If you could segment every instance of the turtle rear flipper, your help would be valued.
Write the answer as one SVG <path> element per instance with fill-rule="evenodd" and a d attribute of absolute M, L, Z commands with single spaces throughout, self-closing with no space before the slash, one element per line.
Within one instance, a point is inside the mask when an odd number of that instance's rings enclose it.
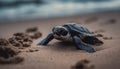
<path fill-rule="evenodd" d="M 83 39 L 81 40 L 84 42 L 88 44 L 95 45 L 102 45 L 103 43 L 103 42 L 94 36 L 88 36 Z"/>
<path fill-rule="evenodd" d="M 92 46 L 84 43 L 83 41 L 82 43 L 82 41 L 79 37 L 75 36 L 74 35 L 73 40 L 77 49 L 84 50 L 85 50 L 90 53 L 96 52 L 95 51 L 93 47 L 92 49 Z"/>

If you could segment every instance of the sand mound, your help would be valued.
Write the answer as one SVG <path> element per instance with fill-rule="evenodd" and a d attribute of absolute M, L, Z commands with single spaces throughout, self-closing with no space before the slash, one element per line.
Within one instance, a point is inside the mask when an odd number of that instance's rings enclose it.
<path fill-rule="evenodd" d="M 40 50 L 37 49 L 30 49 L 25 52 L 36 52 Z"/>
<path fill-rule="evenodd" d="M 7 58 L 12 57 L 18 54 L 19 51 L 15 50 L 17 49 L 10 46 L 2 47 L 1 45 L 0 50 L 0 57 Z"/>
<path fill-rule="evenodd" d="M 33 39 L 37 39 L 41 37 L 42 35 L 42 33 L 38 31 L 38 28 L 37 27 L 34 27 L 26 29 L 26 33 Z"/>
<path fill-rule="evenodd" d="M 28 35 L 33 39 L 37 39 L 41 37 L 42 36 L 41 32 L 36 32 L 31 35 Z"/>
<path fill-rule="evenodd" d="M 74 65 L 76 66 L 72 66 L 71 69 L 94 69 L 94 66 L 92 65 L 90 65 L 90 61 L 89 61 L 85 59 L 80 61 L 79 61 Z"/>
<path fill-rule="evenodd" d="M 104 40 L 109 40 L 113 39 L 113 37 L 103 37 Z"/>
<path fill-rule="evenodd" d="M 0 56 L 0 64 L 12 64 L 10 63 L 16 64 L 21 62 L 25 60 L 24 59 L 23 57 L 16 56 L 8 59 L 2 58 Z"/>
<path fill-rule="evenodd" d="M 37 39 L 41 37 L 42 36 L 41 32 L 39 32 L 37 27 L 32 27 L 34 28 L 29 28 L 25 31 L 28 33 L 17 32 L 19 33 L 14 33 L 12 37 L 7 40 L 3 38 L 0 38 L 0 64 L 6 64 L 15 63 L 19 63 L 23 61 L 25 59 L 23 57 L 19 57 L 18 54 L 20 52 L 20 48 L 26 47 L 30 47 L 33 42 L 32 38 L 33 39 Z M 30 52 L 39 51 L 37 50 L 29 49 L 28 53 L 29 52 Z"/>
<path fill-rule="evenodd" d="M 8 39 L 11 45 L 12 44 L 13 46 L 20 47 L 29 47 L 32 43 L 33 42 L 29 35 L 28 35 L 24 33 L 14 33 L 12 38 L 10 38 Z"/>
<path fill-rule="evenodd" d="M 9 43 L 6 39 L 2 38 L 0 38 L 0 46 L 5 46 L 9 45 Z"/>
<path fill-rule="evenodd" d="M 38 31 L 38 28 L 37 27 L 34 27 L 26 29 L 27 34 L 28 33 L 30 33 L 33 32 L 31 33 Z"/>
<path fill-rule="evenodd" d="M 33 39 L 37 39 L 41 37 L 42 35 L 42 33 L 38 31 L 38 28 L 36 27 L 32 27 L 34 28 L 30 28 L 26 29 L 26 32 L 28 33 L 17 32 L 19 33 L 14 33 L 12 37 L 8 39 L 9 43 L 14 46 L 19 47 L 27 47 L 31 46 L 31 45 L 33 42 L 32 38 Z"/>
<path fill-rule="evenodd" d="M 24 60 L 22 59 L 24 58 L 20 57 L 17 56 L 20 51 L 15 47 L 13 46 L 0 46 L 0 64 L 4 64 L 13 63 L 18 63 Z"/>

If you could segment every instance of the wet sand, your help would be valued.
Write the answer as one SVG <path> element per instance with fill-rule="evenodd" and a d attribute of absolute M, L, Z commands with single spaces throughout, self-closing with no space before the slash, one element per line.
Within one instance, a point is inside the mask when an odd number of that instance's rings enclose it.
<path fill-rule="evenodd" d="M 0 69 L 34 69 L 71 69 L 71 66 L 73 66 L 79 61 L 85 59 L 89 60 L 91 64 L 95 65 L 95 69 L 119 69 L 120 67 L 120 53 L 119 55 L 120 49 L 119 43 L 120 41 L 120 30 L 119 32 L 120 26 L 120 12 L 118 11 L 114 12 L 107 12 L 91 14 L 79 16 L 62 17 L 58 18 L 40 19 L 33 20 L 27 21 L 13 21 L 9 23 L 1 23 L 0 26 L 0 37 L 8 39 L 9 38 L 14 34 L 12 33 L 21 32 L 25 32 L 26 29 L 30 27 L 38 27 L 40 32 L 42 32 L 42 37 L 36 40 L 33 40 L 32 46 L 21 50 L 20 56 L 24 57 L 24 61 L 22 63 L 16 64 L 6 64 L 4 65 L 0 64 Z M 85 51 L 81 50 L 76 50 L 74 44 L 70 43 L 63 43 L 55 39 L 51 41 L 48 45 L 44 46 L 38 46 L 37 43 L 39 42 L 49 34 L 47 33 L 50 33 L 53 26 L 60 25 L 64 25 L 62 24 L 67 23 L 70 22 L 75 22 L 79 23 L 83 25 L 96 34 L 101 34 L 104 36 L 98 38 L 104 42 L 104 44 L 100 46 L 92 46 L 95 48 L 96 52 L 94 53 L 89 53 Z M 35 51 L 36 50 L 38 51 Z"/>

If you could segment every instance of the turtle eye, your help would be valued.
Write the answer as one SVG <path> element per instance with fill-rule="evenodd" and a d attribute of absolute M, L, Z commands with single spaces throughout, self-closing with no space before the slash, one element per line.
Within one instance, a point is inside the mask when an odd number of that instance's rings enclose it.
<path fill-rule="evenodd" d="M 55 32 L 56 33 L 54 34 L 61 35 L 64 30 L 57 30 L 59 31 Z"/>
<path fill-rule="evenodd" d="M 62 28 L 60 31 L 59 29 L 59 33 L 65 32 L 64 31 Z"/>
<path fill-rule="evenodd" d="M 57 32 L 55 32 L 56 35 L 61 35 Z"/>
<path fill-rule="evenodd" d="M 64 36 L 66 36 L 68 33 L 68 31 L 64 30 L 61 34 Z"/>

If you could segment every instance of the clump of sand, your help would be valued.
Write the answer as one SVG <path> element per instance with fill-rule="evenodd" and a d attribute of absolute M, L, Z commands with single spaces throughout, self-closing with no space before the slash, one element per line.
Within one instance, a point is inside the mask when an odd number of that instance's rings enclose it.
<path fill-rule="evenodd" d="M 0 46 L 5 46 L 9 45 L 9 43 L 6 39 L 2 38 L 0 38 Z"/>
<path fill-rule="evenodd" d="M 36 52 L 40 50 L 37 49 L 30 49 L 25 52 Z"/>
<path fill-rule="evenodd" d="M 14 57 L 10 57 L 9 59 L 1 58 L 0 56 L 0 64 L 12 64 L 10 63 L 15 64 L 20 63 L 24 61 L 24 58 L 22 57 L 16 56 Z"/>
<path fill-rule="evenodd" d="M 94 36 L 99 37 L 101 37 L 105 40 L 110 40 L 114 38 L 109 36 L 105 36 L 102 34 L 100 34 L 106 31 L 101 29 L 94 31 L 93 33 L 97 34 Z M 113 19 L 111 20 L 109 21 L 113 23 L 116 21 Z"/>
<path fill-rule="evenodd" d="M 29 33 L 29 36 L 33 39 L 37 39 L 41 37 L 42 35 L 40 32 L 36 32 L 31 35 Z"/>
<path fill-rule="evenodd" d="M 8 41 L 6 39 L 2 38 L 0 38 L 0 64 L 4 64 L 13 63 L 18 63 L 23 61 L 25 59 L 19 56 L 18 57 L 18 53 L 20 53 L 20 51 L 15 47 L 10 45 Z"/>
<path fill-rule="evenodd" d="M 72 69 L 94 69 L 94 65 L 91 65 L 89 60 L 83 59 L 85 60 L 78 61 L 75 65 L 70 68 Z"/>
<path fill-rule="evenodd" d="M 36 27 L 32 27 L 34 28 L 30 28 L 26 29 L 26 33 L 33 39 L 37 39 L 41 37 L 42 35 L 42 33 L 38 31 L 38 28 Z"/>
<path fill-rule="evenodd" d="M 38 28 L 36 27 L 31 28 L 26 29 L 26 31 L 25 32 L 27 33 L 18 32 L 19 33 L 14 33 L 12 37 L 8 39 L 9 43 L 13 45 L 13 46 L 20 47 L 30 47 L 33 42 L 33 39 L 37 39 L 41 37 L 42 35 L 42 33 L 38 31 Z"/>
<path fill-rule="evenodd" d="M 100 29 L 93 32 L 96 33 L 104 33 L 106 31 L 102 29 Z"/>
<path fill-rule="evenodd" d="M 36 27 L 32 27 L 25 30 L 27 31 L 25 32 L 29 33 L 38 31 L 38 28 Z"/>
<path fill-rule="evenodd" d="M 24 58 L 19 56 L 20 51 L 21 53 L 20 49 L 24 49 L 24 47 L 30 47 L 33 42 L 33 39 L 37 39 L 41 37 L 42 36 L 41 32 L 39 32 L 37 27 L 32 27 L 34 28 L 28 28 L 26 31 L 26 33 L 18 32 L 19 33 L 14 33 L 12 37 L 7 40 L 8 39 L 0 38 L 0 64 L 5 64 L 18 63 L 22 62 L 24 59 Z M 30 52 L 39 51 L 37 50 L 29 49 L 28 53 L 29 52 Z"/>
<path fill-rule="evenodd" d="M 11 46 L 0 46 L 0 57 L 6 58 L 6 59 L 10 57 L 12 57 L 18 54 L 19 52 L 15 47 Z"/>
<path fill-rule="evenodd" d="M 10 38 L 8 39 L 11 45 L 12 43 L 13 46 L 20 47 L 22 46 L 23 47 L 29 47 L 32 43 L 33 42 L 29 35 L 28 35 L 24 33 L 14 33 L 12 38 Z"/>
<path fill-rule="evenodd" d="M 112 37 L 103 37 L 103 39 L 108 40 L 110 40 L 114 38 Z"/>

